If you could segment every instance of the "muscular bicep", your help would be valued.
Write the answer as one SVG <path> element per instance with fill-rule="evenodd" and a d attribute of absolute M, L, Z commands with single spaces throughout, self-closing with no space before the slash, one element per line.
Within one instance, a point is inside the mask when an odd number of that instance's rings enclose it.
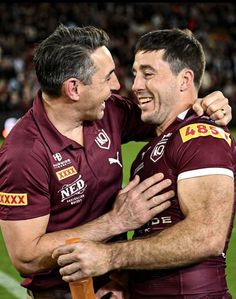
<path fill-rule="evenodd" d="M 49 215 L 44 216 L 31 219 L 24 220 L 10 221 L 0 221 L 3 236 L 9 255 L 13 263 L 17 269 L 21 270 L 21 264 L 28 264 L 34 259 L 38 252 L 38 244 L 41 237 L 45 234 L 47 225 L 48 223 Z"/>
<path fill-rule="evenodd" d="M 178 195 L 180 206 L 186 218 L 186 220 L 196 227 L 196 229 L 202 230 L 202 234 L 206 239 L 207 235 L 211 240 L 213 235 L 216 236 L 216 240 L 224 244 L 227 234 L 231 218 L 233 205 L 234 193 L 234 182 L 232 177 L 224 175 L 207 175 L 209 176 L 204 176 L 185 179 L 178 181 Z"/>

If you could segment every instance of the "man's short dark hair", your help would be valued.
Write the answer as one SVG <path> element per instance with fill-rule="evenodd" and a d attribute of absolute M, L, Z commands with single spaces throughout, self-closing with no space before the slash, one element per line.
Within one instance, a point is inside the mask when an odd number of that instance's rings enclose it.
<path fill-rule="evenodd" d="M 51 96 L 61 96 L 61 87 L 64 81 L 72 77 L 79 79 L 85 85 L 91 84 L 91 77 L 95 71 L 95 67 L 91 55 L 96 49 L 102 46 L 108 46 L 109 38 L 105 31 L 92 26 L 80 27 L 67 27 L 61 24 L 57 28 L 50 36 L 41 42 L 35 50 L 33 60 L 38 80 L 41 86 L 42 91 Z"/>
<path fill-rule="evenodd" d="M 205 57 L 204 52 L 202 46 L 198 40 L 194 36 L 190 30 L 186 29 L 182 30 L 178 29 L 166 29 L 164 30 L 159 30 L 153 31 L 143 35 L 138 41 L 135 48 L 135 54 L 140 51 L 148 52 L 155 51 L 164 50 L 163 60 L 169 63 L 172 72 L 177 75 L 182 69 L 187 68 L 191 69 L 194 73 L 194 82 L 197 89 L 200 87 L 202 78 L 205 68 Z"/>

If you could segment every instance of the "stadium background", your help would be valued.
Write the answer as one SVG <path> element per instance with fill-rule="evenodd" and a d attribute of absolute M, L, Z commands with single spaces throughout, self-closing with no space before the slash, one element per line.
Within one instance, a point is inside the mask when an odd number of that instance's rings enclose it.
<path fill-rule="evenodd" d="M 38 85 L 32 65 L 33 46 L 49 35 L 60 23 L 70 26 L 79 25 L 77 26 L 93 25 L 105 29 L 111 37 L 111 50 L 117 66 L 116 72 L 121 84 L 121 89 L 119 93 L 126 96 L 130 95 L 132 80 L 131 68 L 133 59 L 133 47 L 137 38 L 142 34 L 151 30 L 177 27 L 191 29 L 202 43 L 207 57 L 207 64 L 203 84 L 199 95 L 204 95 L 214 90 L 221 90 L 229 100 L 233 110 L 233 119 L 230 126 L 234 132 L 236 124 L 236 11 L 236 5 L 232 3 L 137 3 L 118 4 L 114 2 L 100 3 L 69 3 L 63 2 L 21 3 L 8 2 L 0 4 L 0 135 L 6 133 L 5 126 L 9 124 L 6 120 L 10 118 L 10 124 L 21 117 L 32 105 L 33 96 L 38 89 Z M 24 291 L 18 287 L 20 278 L 9 260 L 0 233 L 0 299 L 7 299 L 24 298 Z M 236 299 L 236 229 L 234 229 L 227 257 L 227 277 L 233 298 Z M 130 163 L 143 143 L 130 143 L 123 146 L 124 158 L 124 183 L 128 181 Z"/>

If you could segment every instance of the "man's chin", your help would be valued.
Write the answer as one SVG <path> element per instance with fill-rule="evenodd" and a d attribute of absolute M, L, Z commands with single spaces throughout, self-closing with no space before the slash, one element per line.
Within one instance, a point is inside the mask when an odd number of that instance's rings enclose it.
<path fill-rule="evenodd" d="M 150 116 L 144 113 L 141 115 L 141 120 L 146 123 L 152 123 L 152 120 Z"/>

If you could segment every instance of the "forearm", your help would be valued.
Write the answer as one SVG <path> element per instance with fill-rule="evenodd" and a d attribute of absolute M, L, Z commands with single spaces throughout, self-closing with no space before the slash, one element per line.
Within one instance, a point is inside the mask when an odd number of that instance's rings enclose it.
<path fill-rule="evenodd" d="M 212 256 L 218 256 L 223 250 L 228 227 L 226 222 L 222 229 L 217 226 L 218 231 L 217 233 L 207 221 L 197 224 L 198 218 L 191 219 L 186 219 L 178 223 L 158 234 L 150 235 L 146 238 L 129 241 L 105 244 L 88 241 L 82 241 L 77 244 L 58 248 L 54 251 L 53 256 L 58 259 L 58 264 L 62 267 L 60 272 L 66 282 L 73 281 L 88 276 L 97 276 L 113 270 L 124 269 L 157 269 L 174 268 L 195 263 Z"/>
<path fill-rule="evenodd" d="M 185 219 L 164 230 L 158 234 L 154 233 L 143 238 L 130 241 L 120 242 L 107 244 L 88 241 L 82 241 L 76 244 L 59 247 L 53 253 L 54 259 L 58 258 L 58 263 L 61 267 L 60 272 L 66 282 L 73 281 L 88 276 L 96 276 L 101 275 L 112 270 L 123 269 L 164 269 L 188 265 L 195 263 L 207 258 L 220 255 L 224 249 L 232 213 L 234 193 L 234 186 L 232 177 L 228 176 L 223 176 L 213 175 L 211 176 L 184 180 L 178 184 L 179 191 L 178 196 Z"/>
<path fill-rule="evenodd" d="M 144 239 L 139 239 L 127 242 L 116 243 L 109 245 L 111 260 L 111 270 L 116 269 L 161 269 L 177 267 L 195 263 L 212 256 L 217 256 L 222 253 L 225 240 L 226 232 L 221 235 L 223 239 L 216 238 L 213 234 L 211 227 L 207 225 L 200 227 L 192 224 L 187 221 L 182 221 L 174 226 L 154 236 Z"/>
<path fill-rule="evenodd" d="M 117 269 L 121 268 L 126 269 L 161 269 L 182 266 L 198 262 L 209 257 L 220 255 L 223 251 L 232 215 L 233 202 L 234 196 L 234 188 L 233 179 L 228 176 L 221 176 L 213 175 L 194 179 L 196 178 L 180 181 L 178 184 L 178 195 L 182 210 L 186 218 L 178 223 L 160 233 L 144 239 L 136 240 L 125 243 L 110 244 L 108 248 L 111 259 L 111 264 L 113 269 Z"/>
<path fill-rule="evenodd" d="M 13 263 L 21 274 L 26 275 L 46 271 L 58 266 L 56 260 L 52 259 L 52 252 L 57 247 L 64 244 L 67 239 L 74 238 L 78 238 L 96 241 L 104 241 L 104 240 L 120 233 L 119 227 L 114 225 L 114 223 L 111 219 L 109 213 L 108 213 L 88 223 L 72 229 L 68 229 L 49 233 L 44 233 L 44 228 L 38 229 L 43 222 L 47 223 L 47 218 L 43 217 L 28 220 L 17 223 L 17 229 L 13 226 L 13 222 L 8 222 L 2 221 L 1 224 L 2 231 L 9 255 Z M 34 231 L 34 235 L 30 234 Z"/>
<path fill-rule="evenodd" d="M 54 249 L 64 244 L 67 239 L 78 238 L 82 240 L 99 241 L 104 241 L 116 235 L 118 235 L 131 229 L 136 229 L 148 221 L 160 212 L 169 207 L 170 201 L 165 201 L 174 195 L 173 191 L 168 191 L 163 194 L 156 195 L 171 184 L 170 180 L 163 180 L 163 174 L 156 174 L 139 184 L 139 180 L 137 177 L 127 185 L 124 189 L 120 191 L 112 210 L 92 221 L 74 228 L 55 232 L 45 233 L 47 227 L 49 222 L 49 215 L 44 216 L 28 220 L 16 221 L 7 221 L 4 231 L 5 242 L 9 245 L 8 249 L 14 263 L 21 273 L 27 273 L 29 274 L 50 269 L 56 265 L 56 261 L 51 258 L 52 253 Z M 14 252 L 17 245 L 18 253 Z M 16 238 L 12 238 L 13 234 Z"/>

